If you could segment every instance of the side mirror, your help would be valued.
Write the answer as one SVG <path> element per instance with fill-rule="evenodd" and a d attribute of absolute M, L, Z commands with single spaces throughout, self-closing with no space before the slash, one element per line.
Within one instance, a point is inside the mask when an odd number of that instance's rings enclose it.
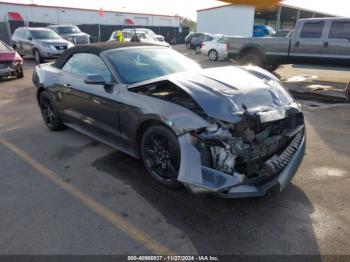
<path fill-rule="evenodd" d="M 31 41 L 34 39 L 32 37 L 28 37 L 28 40 Z"/>
<path fill-rule="evenodd" d="M 85 77 L 84 81 L 86 84 L 97 85 L 101 85 L 105 87 L 110 87 L 114 85 L 110 82 L 107 82 L 101 75 L 95 74 L 89 74 Z"/>
<path fill-rule="evenodd" d="M 84 81 L 86 84 L 97 85 L 106 85 L 106 82 L 104 78 L 100 75 L 96 74 L 89 74 L 85 77 Z"/>

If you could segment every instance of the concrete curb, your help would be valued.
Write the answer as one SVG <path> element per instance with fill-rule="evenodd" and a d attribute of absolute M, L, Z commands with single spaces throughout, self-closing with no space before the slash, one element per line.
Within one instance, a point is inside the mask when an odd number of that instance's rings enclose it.
<path fill-rule="evenodd" d="M 350 103 L 350 100 L 346 99 L 346 97 L 342 98 L 337 96 L 331 96 L 323 94 L 314 93 L 308 92 L 298 92 L 294 90 L 289 90 L 290 92 L 295 98 L 303 100 L 312 100 L 327 103 Z"/>

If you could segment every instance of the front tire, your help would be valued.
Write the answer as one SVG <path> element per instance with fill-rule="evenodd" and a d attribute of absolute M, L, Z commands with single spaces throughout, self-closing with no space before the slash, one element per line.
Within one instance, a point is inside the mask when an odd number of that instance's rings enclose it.
<path fill-rule="evenodd" d="M 19 79 L 24 77 L 23 69 L 22 65 L 20 65 L 17 67 L 16 78 Z"/>
<path fill-rule="evenodd" d="M 141 157 L 145 167 L 149 174 L 158 182 L 168 187 L 175 188 L 181 186 L 181 183 L 177 181 L 178 173 L 179 173 L 181 157 L 180 148 L 177 136 L 172 131 L 165 127 L 160 125 L 154 125 L 147 129 L 142 138 L 140 148 Z"/>
<path fill-rule="evenodd" d="M 62 129 L 64 127 L 60 117 L 58 111 L 51 98 L 47 91 L 42 91 L 39 96 L 39 105 L 44 122 L 49 129 L 53 131 L 57 131 Z"/>
<path fill-rule="evenodd" d="M 33 52 L 35 60 L 38 64 L 43 63 L 44 61 L 40 53 L 37 49 L 34 49 L 34 52 Z"/>

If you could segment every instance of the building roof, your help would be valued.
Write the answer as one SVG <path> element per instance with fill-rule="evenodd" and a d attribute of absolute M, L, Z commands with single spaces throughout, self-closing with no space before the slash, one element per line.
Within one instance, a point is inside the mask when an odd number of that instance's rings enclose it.
<path fill-rule="evenodd" d="M 115 41 L 108 41 L 110 42 L 94 43 L 95 44 L 76 46 L 71 48 L 67 50 L 54 62 L 53 66 L 57 68 L 62 68 L 68 59 L 75 54 L 80 53 L 89 53 L 93 54 L 98 55 L 102 52 L 108 50 L 128 47 L 149 46 L 160 46 L 155 44 L 150 43 L 138 42 L 126 42 L 122 43 Z"/>
<path fill-rule="evenodd" d="M 3 1 L 0 1 L 0 4 L 4 4 L 20 6 L 35 7 L 54 8 L 59 8 L 73 10 L 92 11 L 96 11 L 97 13 L 101 10 L 99 9 L 78 8 L 72 7 L 62 6 L 42 5 L 34 4 L 16 3 Z M 119 13 L 124 14 L 144 15 L 153 16 L 157 16 L 168 17 L 179 18 L 179 16 L 177 15 L 171 15 L 157 14 L 147 13 L 131 12 L 119 11 L 107 10 L 103 10 L 103 12 Z"/>
<path fill-rule="evenodd" d="M 296 6 L 295 6 L 288 4 L 281 3 L 279 6 L 281 6 L 296 9 L 304 11 L 306 11 L 321 14 L 326 15 L 330 15 L 334 16 L 332 14 L 326 13 L 320 11 L 312 10 L 309 9 Z M 230 6 L 237 6 L 233 4 L 226 4 L 224 5 L 218 6 L 202 9 L 197 10 L 197 12 L 207 11 L 217 9 L 224 8 Z"/>

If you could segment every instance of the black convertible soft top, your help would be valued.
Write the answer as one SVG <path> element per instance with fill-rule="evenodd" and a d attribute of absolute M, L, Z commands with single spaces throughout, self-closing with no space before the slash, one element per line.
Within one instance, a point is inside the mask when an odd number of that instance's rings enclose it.
<path fill-rule="evenodd" d="M 53 64 L 54 67 L 58 68 L 62 68 L 68 59 L 73 55 L 77 53 L 89 53 L 97 55 L 106 50 L 122 48 L 127 47 L 148 46 L 157 46 L 159 45 L 149 43 L 135 42 L 126 42 L 122 43 L 115 41 L 109 41 L 111 42 L 97 43 L 96 43 L 88 45 L 76 46 L 69 49 L 64 52 Z"/>

